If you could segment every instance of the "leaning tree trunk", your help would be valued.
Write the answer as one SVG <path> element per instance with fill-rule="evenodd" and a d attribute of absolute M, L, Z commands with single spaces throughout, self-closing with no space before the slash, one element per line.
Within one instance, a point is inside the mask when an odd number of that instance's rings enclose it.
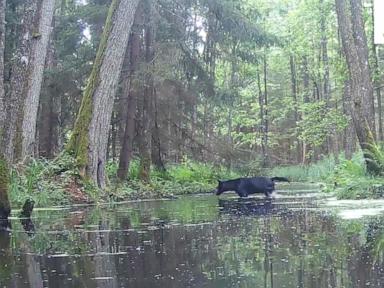
<path fill-rule="evenodd" d="M 368 50 L 361 47 L 366 40 L 365 33 L 362 33 L 365 27 L 359 27 L 364 24 L 361 20 L 361 0 L 351 0 L 353 13 L 352 13 L 346 0 L 336 0 L 336 7 L 339 27 L 342 40 L 342 45 L 348 67 L 351 86 L 351 96 L 352 100 L 351 107 L 351 114 L 358 140 L 363 151 L 368 173 L 378 174 L 380 170 L 374 156 L 375 152 L 375 142 L 373 134 L 374 124 L 372 120 L 372 111 L 371 100 L 373 97 L 372 83 L 370 77 L 370 73 L 368 65 Z"/>
<path fill-rule="evenodd" d="M 95 184 L 102 188 L 106 187 L 105 170 L 108 135 L 113 105 L 124 57 L 135 13 L 139 0 L 113 0 L 111 4 L 100 44 L 88 83 L 83 96 L 82 102 L 70 141 L 66 149 L 75 156 L 80 172 L 82 176 L 88 178 Z"/>
<path fill-rule="evenodd" d="M 42 0 L 38 17 L 39 19 L 38 24 L 35 31 L 33 31 L 33 39 L 29 64 L 30 66 L 27 77 L 27 86 L 23 109 L 22 132 L 21 158 L 24 159 L 30 156 L 34 156 L 36 141 L 36 132 L 38 108 L 46 57 L 50 36 L 52 29 L 52 23 L 55 5 L 55 0 Z"/>
<path fill-rule="evenodd" d="M 4 155 L 8 163 L 12 163 L 15 155 L 15 146 L 19 147 L 16 138 L 18 122 L 21 116 L 23 103 L 23 96 L 26 80 L 28 70 L 30 66 L 30 53 L 32 45 L 31 44 L 35 39 L 36 35 L 33 34 L 34 21 L 36 17 L 36 11 L 38 11 L 38 0 L 26 0 L 24 3 L 24 11 L 21 21 L 22 25 L 18 35 L 17 44 L 17 49 L 14 54 L 13 64 L 11 69 L 10 88 L 5 103 L 6 113 L 4 129 L 1 141 L 1 145 L 4 149 Z"/>

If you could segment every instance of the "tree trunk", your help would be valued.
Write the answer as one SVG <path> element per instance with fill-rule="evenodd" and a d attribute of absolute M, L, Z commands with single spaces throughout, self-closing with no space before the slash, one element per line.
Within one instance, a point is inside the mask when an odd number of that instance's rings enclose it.
<path fill-rule="evenodd" d="M 380 76 L 379 61 L 376 49 L 376 46 L 374 37 L 374 33 L 372 30 L 371 42 L 371 46 L 373 57 L 373 67 L 374 71 L 373 77 L 374 77 L 373 81 L 376 92 L 377 103 L 378 121 L 378 135 L 377 140 L 382 141 L 384 140 L 383 124 L 382 121 L 383 121 L 382 116 L 382 104 L 381 91 L 379 87 L 380 85 Z M 372 23 L 375 23 L 374 14 L 374 7 L 372 4 Z"/>
<path fill-rule="evenodd" d="M 152 119 L 151 117 L 152 113 L 151 109 L 154 92 L 153 73 L 153 61 L 154 57 L 153 48 L 153 29 L 152 8 L 152 4 L 147 0 L 145 4 L 145 61 L 147 65 L 146 70 L 144 93 L 141 103 L 139 137 L 140 166 L 139 177 L 143 182 L 150 182 L 151 151 L 151 145 Z"/>
<path fill-rule="evenodd" d="M 349 160 L 352 159 L 353 153 L 355 152 L 355 148 L 356 138 L 353 122 L 352 123 L 351 121 L 345 129 L 344 144 L 345 158 Z M 350 82 L 349 80 L 345 80 L 344 86 L 343 97 L 343 102 L 344 114 L 348 116 L 349 116 L 350 120 L 352 121 L 352 117 L 351 113 L 352 109 L 351 107 L 352 103 L 351 98 L 351 91 Z"/>
<path fill-rule="evenodd" d="M 269 165 L 268 146 L 268 134 L 269 130 L 268 111 L 268 99 L 267 78 L 267 55 L 265 50 L 264 52 L 263 70 L 264 84 L 264 110 L 263 137 L 263 167 L 267 167 Z"/>
<path fill-rule="evenodd" d="M 52 23 L 54 12 L 55 0 L 42 0 L 41 2 L 38 16 L 39 20 L 32 35 L 33 39 L 30 58 L 30 68 L 27 77 L 27 85 L 25 93 L 26 95 L 23 109 L 22 132 L 22 142 L 21 155 L 22 159 L 29 157 L 34 156 L 36 148 L 36 135 L 37 117 L 41 87 L 46 59 L 48 45 L 52 28 Z"/>
<path fill-rule="evenodd" d="M 123 66 L 122 83 L 122 94 L 124 106 L 123 113 L 123 133 L 121 148 L 119 158 L 119 165 L 117 173 L 117 176 L 120 181 L 126 180 L 133 151 L 133 143 L 135 135 L 135 131 L 137 104 L 137 99 L 138 81 L 134 81 L 139 67 L 139 62 L 140 58 L 142 41 L 140 35 L 140 29 L 142 29 L 143 22 L 142 17 L 142 5 L 139 5 L 138 9 L 137 9 L 131 35 L 130 36 L 130 45 L 128 45 Z"/>
<path fill-rule="evenodd" d="M 373 135 L 374 123 L 372 123 L 371 99 L 373 98 L 373 93 L 372 84 L 370 80 L 370 73 L 368 65 L 368 50 L 364 49 L 364 41 L 366 47 L 366 40 L 365 33 L 362 33 L 365 27 L 358 27 L 364 23 L 361 20 L 361 0 L 351 0 L 352 5 L 351 8 L 356 11 L 351 12 L 345 0 L 336 0 L 336 8 L 343 49 L 346 59 L 348 67 L 351 86 L 351 99 L 352 97 L 351 114 L 352 118 L 359 143 L 363 151 L 367 169 L 368 172 L 374 174 L 380 173 L 379 166 L 374 158 L 375 150 L 375 143 Z"/>
<path fill-rule="evenodd" d="M 374 138 L 376 137 L 375 118 L 374 98 L 372 80 L 371 76 L 372 74 L 370 70 L 369 63 L 369 52 L 368 43 L 365 31 L 363 15 L 362 0 L 350 0 L 351 6 L 351 19 L 353 35 L 354 42 L 356 47 L 360 70 L 361 94 L 363 100 L 362 102 L 365 115 L 371 131 Z"/>
<path fill-rule="evenodd" d="M 20 126 L 18 122 L 22 114 L 23 101 L 23 97 L 25 90 L 25 84 L 27 81 L 27 74 L 31 61 L 30 57 L 32 45 L 32 42 L 36 40 L 33 33 L 34 21 L 36 17 L 36 11 L 38 11 L 38 0 L 26 0 L 24 4 L 24 11 L 21 21 L 22 25 L 18 35 L 17 43 L 17 49 L 15 53 L 14 60 L 11 70 L 10 85 L 9 94 L 6 99 L 5 104 L 6 112 L 5 125 L 3 134 L 2 145 L 4 148 L 4 156 L 10 164 L 14 161 L 16 149 L 18 153 L 20 153 L 21 139 L 16 139 Z"/>
<path fill-rule="evenodd" d="M 0 137 L 1 139 L 4 126 L 3 127 L 5 117 L 4 100 L 4 56 L 5 34 L 5 14 L 6 0 L 0 0 Z M 6 161 L 3 156 L 3 147 L 0 146 L 0 220 L 6 220 L 10 213 L 10 206 L 8 196 L 9 173 Z"/>
<path fill-rule="evenodd" d="M 103 34 L 93 68 L 86 87 L 80 109 L 67 150 L 75 156 L 82 176 L 90 178 L 94 184 L 101 188 L 105 188 L 106 184 L 105 174 L 106 156 L 109 129 L 114 100 L 125 53 L 131 28 L 136 10 L 139 0 L 113 0 L 110 7 Z"/>
<path fill-rule="evenodd" d="M 151 144 L 152 152 L 152 162 L 158 170 L 162 171 L 166 171 L 165 166 L 162 157 L 162 152 L 160 136 L 160 131 L 158 113 L 158 101 L 156 91 L 154 91 L 153 104 L 153 110 L 152 108 L 154 120 L 152 131 L 152 146 Z"/>
<path fill-rule="evenodd" d="M 61 123 L 61 98 L 60 91 L 58 91 L 55 81 L 51 75 L 48 75 L 44 80 L 44 92 L 40 98 L 40 106 L 38 130 L 39 141 L 39 155 L 49 159 L 55 157 L 60 151 L 62 146 Z M 51 71 L 57 67 L 56 51 L 54 46 L 53 39 L 51 39 L 50 47 L 48 49 L 46 60 L 46 70 Z"/>
<path fill-rule="evenodd" d="M 294 126 L 295 128 L 299 120 L 298 103 L 297 95 L 298 90 L 297 85 L 297 74 L 296 69 L 295 60 L 293 55 L 290 55 L 290 61 L 291 81 L 291 85 L 292 95 L 294 103 L 294 118 L 295 124 L 294 122 Z M 302 148 L 301 141 L 296 137 L 297 138 L 296 143 L 296 157 L 297 163 L 301 163 L 301 154 Z"/>
<path fill-rule="evenodd" d="M 2 138 L 3 126 L 3 125 L 5 118 L 4 95 L 5 97 L 4 82 L 4 61 L 5 39 L 5 16 L 6 0 L 0 0 L 0 138 Z M 0 146 L 0 153 L 2 148 Z"/>

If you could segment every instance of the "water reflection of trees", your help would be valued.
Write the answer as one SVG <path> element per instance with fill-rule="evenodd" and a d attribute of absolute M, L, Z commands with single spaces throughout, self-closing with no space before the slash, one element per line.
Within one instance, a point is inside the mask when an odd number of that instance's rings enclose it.
<path fill-rule="evenodd" d="M 165 204 L 149 203 L 136 204 L 128 208 L 120 206 L 96 208 L 86 212 L 42 214 L 35 223 L 36 234 L 31 237 L 20 231 L 31 224 L 14 223 L 14 228 L 18 233 L 0 235 L 0 279 L 11 279 L 11 275 L 20 275 L 16 286 L 8 283 L 8 287 L 25 287 L 21 282 L 44 281 L 50 287 L 151 287 L 155 286 L 170 287 L 367 287 L 368 280 L 371 287 L 383 287 L 383 269 L 384 224 L 380 217 L 367 221 L 342 221 L 334 216 L 314 210 L 290 208 L 272 201 L 268 202 L 237 201 L 221 202 L 218 208 L 216 202 L 200 200 L 194 202 L 190 201 L 171 201 Z M 25 269 L 28 265 L 34 269 L 38 278 L 33 280 Z M 41 232 L 54 230 L 50 234 Z"/>

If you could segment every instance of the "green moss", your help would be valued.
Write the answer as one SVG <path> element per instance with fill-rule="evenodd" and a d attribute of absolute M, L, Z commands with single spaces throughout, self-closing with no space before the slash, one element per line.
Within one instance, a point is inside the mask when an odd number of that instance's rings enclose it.
<path fill-rule="evenodd" d="M 88 157 L 89 135 L 88 136 L 89 127 L 92 117 L 92 110 L 93 96 L 98 85 L 100 70 L 104 57 L 107 45 L 108 38 L 112 28 L 114 15 L 119 3 L 119 0 L 113 0 L 109 9 L 108 16 L 106 20 L 105 26 L 94 64 L 84 92 L 81 105 L 75 124 L 71 138 L 66 148 L 67 151 L 75 157 L 78 166 L 82 177 L 85 177 L 85 168 L 88 163 Z"/>
<path fill-rule="evenodd" d="M 8 196 L 9 173 L 9 172 L 6 161 L 1 154 L 0 156 L 0 209 L 10 210 L 10 206 Z"/>

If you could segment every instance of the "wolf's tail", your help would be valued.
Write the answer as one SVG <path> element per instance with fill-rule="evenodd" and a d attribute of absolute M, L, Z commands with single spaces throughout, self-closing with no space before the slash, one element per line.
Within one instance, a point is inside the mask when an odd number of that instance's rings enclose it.
<path fill-rule="evenodd" d="M 272 177 L 271 180 L 274 181 L 286 182 L 290 182 L 288 178 L 284 177 Z"/>

